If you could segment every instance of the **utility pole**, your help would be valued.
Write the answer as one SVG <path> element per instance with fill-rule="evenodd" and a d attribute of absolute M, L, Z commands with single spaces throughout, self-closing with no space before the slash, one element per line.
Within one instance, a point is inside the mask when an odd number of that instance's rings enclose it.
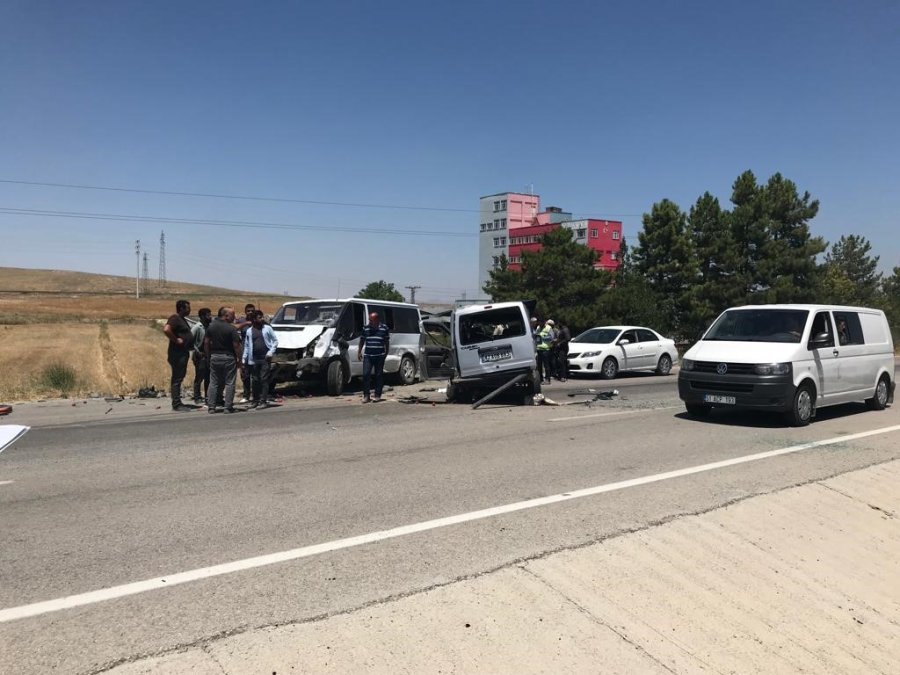
<path fill-rule="evenodd" d="M 162 230 L 160 238 L 160 247 L 159 270 L 159 277 L 158 282 L 160 287 L 166 287 L 166 243 L 164 230 L 163 232 Z"/>
<path fill-rule="evenodd" d="M 141 283 L 145 293 L 149 285 L 148 283 L 149 279 L 148 264 L 149 257 L 147 252 L 143 252 L 143 259 L 141 277 Z"/>
<path fill-rule="evenodd" d="M 416 290 L 422 287 L 419 285 L 410 285 L 404 287 L 410 290 L 410 304 L 415 304 L 415 294 Z"/>
<path fill-rule="evenodd" d="M 140 299 L 140 267 L 141 259 L 140 240 L 136 240 L 135 244 L 136 264 L 136 285 L 135 289 L 136 291 L 135 295 L 136 299 Z"/>

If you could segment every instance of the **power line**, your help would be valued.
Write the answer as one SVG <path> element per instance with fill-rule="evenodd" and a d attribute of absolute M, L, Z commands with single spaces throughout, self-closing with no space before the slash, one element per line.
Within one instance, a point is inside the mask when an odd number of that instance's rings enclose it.
<path fill-rule="evenodd" d="M 458 237 L 474 237 L 479 235 L 475 232 L 454 232 L 430 230 L 416 230 L 381 228 L 366 228 L 342 226 L 329 226 L 290 224 L 253 221 L 232 221 L 205 219 L 196 219 L 119 214 L 21 209 L 9 207 L 0 207 L 0 214 L 117 221 L 122 222 L 144 222 L 201 225 L 220 227 L 313 231 L 332 231 L 377 234 L 400 235 Z"/>
<path fill-rule="evenodd" d="M 181 191 L 173 191 L 75 184 L 5 179 L 0 179 L 0 184 L 4 184 L 100 191 L 187 197 L 282 203 L 290 203 L 325 206 L 403 210 L 461 213 L 480 213 L 480 209 L 470 209 L 446 207 L 429 207 L 405 205 L 378 204 L 313 200 L 219 193 L 208 193 Z M 605 219 L 627 217 L 642 217 L 641 213 L 626 213 L 595 215 L 589 213 L 579 212 L 579 218 Z"/>
<path fill-rule="evenodd" d="M 272 202 L 330 206 L 407 210 L 435 211 L 446 212 L 478 212 L 478 209 L 469 209 L 434 207 L 423 207 L 407 205 L 395 205 L 307 200 L 303 199 L 242 195 L 211 193 L 202 193 L 102 186 L 72 184 L 0 179 L 0 183 L 21 185 L 64 188 L 86 190 L 105 191 L 176 196 Z"/>

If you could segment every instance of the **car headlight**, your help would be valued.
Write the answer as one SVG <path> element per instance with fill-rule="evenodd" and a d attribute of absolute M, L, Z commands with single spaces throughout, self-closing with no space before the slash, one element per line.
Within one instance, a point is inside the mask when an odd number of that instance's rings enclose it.
<path fill-rule="evenodd" d="M 590 351 L 586 352 L 584 352 L 581 356 L 585 358 L 589 358 L 598 356 L 603 353 L 601 352 L 603 351 Z"/>
<path fill-rule="evenodd" d="M 761 375 L 785 375 L 791 373 L 791 363 L 773 363 L 769 364 L 756 364 L 754 367 L 754 373 Z"/>
<path fill-rule="evenodd" d="M 690 359 L 683 359 L 681 365 L 681 369 L 685 371 L 690 371 L 694 370 L 695 366 L 695 362 Z"/>

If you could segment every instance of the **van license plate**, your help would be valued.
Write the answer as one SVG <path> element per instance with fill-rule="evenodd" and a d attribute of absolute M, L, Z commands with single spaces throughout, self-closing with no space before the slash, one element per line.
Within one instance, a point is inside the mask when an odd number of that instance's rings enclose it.
<path fill-rule="evenodd" d="M 710 394 L 706 394 L 704 397 L 704 402 L 709 403 L 723 404 L 732 405 L 736 405 L 736 397 L 732 396 L 714 395 Z"/>
<path fill-rule="evenodd" d="M 480 359 L 482 363 L 489 363 L 513 358 L 511 349 L 507 348 L 508 349 L 498 349 L 486 351 L 480 353 Z"/>

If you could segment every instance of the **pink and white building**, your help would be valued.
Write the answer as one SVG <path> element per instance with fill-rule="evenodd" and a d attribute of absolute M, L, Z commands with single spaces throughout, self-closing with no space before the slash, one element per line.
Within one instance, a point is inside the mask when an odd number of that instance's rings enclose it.
<path fill-rule="evenodd" d="M 597 251 L 598 257 L 595 266 L 602 269 L 615 270 L 620 264 L 622 225 L 621 221 L 600 219 L 572 219 L 572 214 L 557 207 L 549 207 L 542 212 L 540 208 L 540 199 L 538 195 L 509 192 L 480 197 L 479 261 L 479 289 L 483 288 L 490 278 L 490 271 L 499 265 L 500 257 L 504 254 L 509 261 L 511 269 L 520 269 L 523 251 L 541 249 L 540 238 L 543 234 L 559 227 L 565 227 L 573 231 L 574 240 Z"/>

